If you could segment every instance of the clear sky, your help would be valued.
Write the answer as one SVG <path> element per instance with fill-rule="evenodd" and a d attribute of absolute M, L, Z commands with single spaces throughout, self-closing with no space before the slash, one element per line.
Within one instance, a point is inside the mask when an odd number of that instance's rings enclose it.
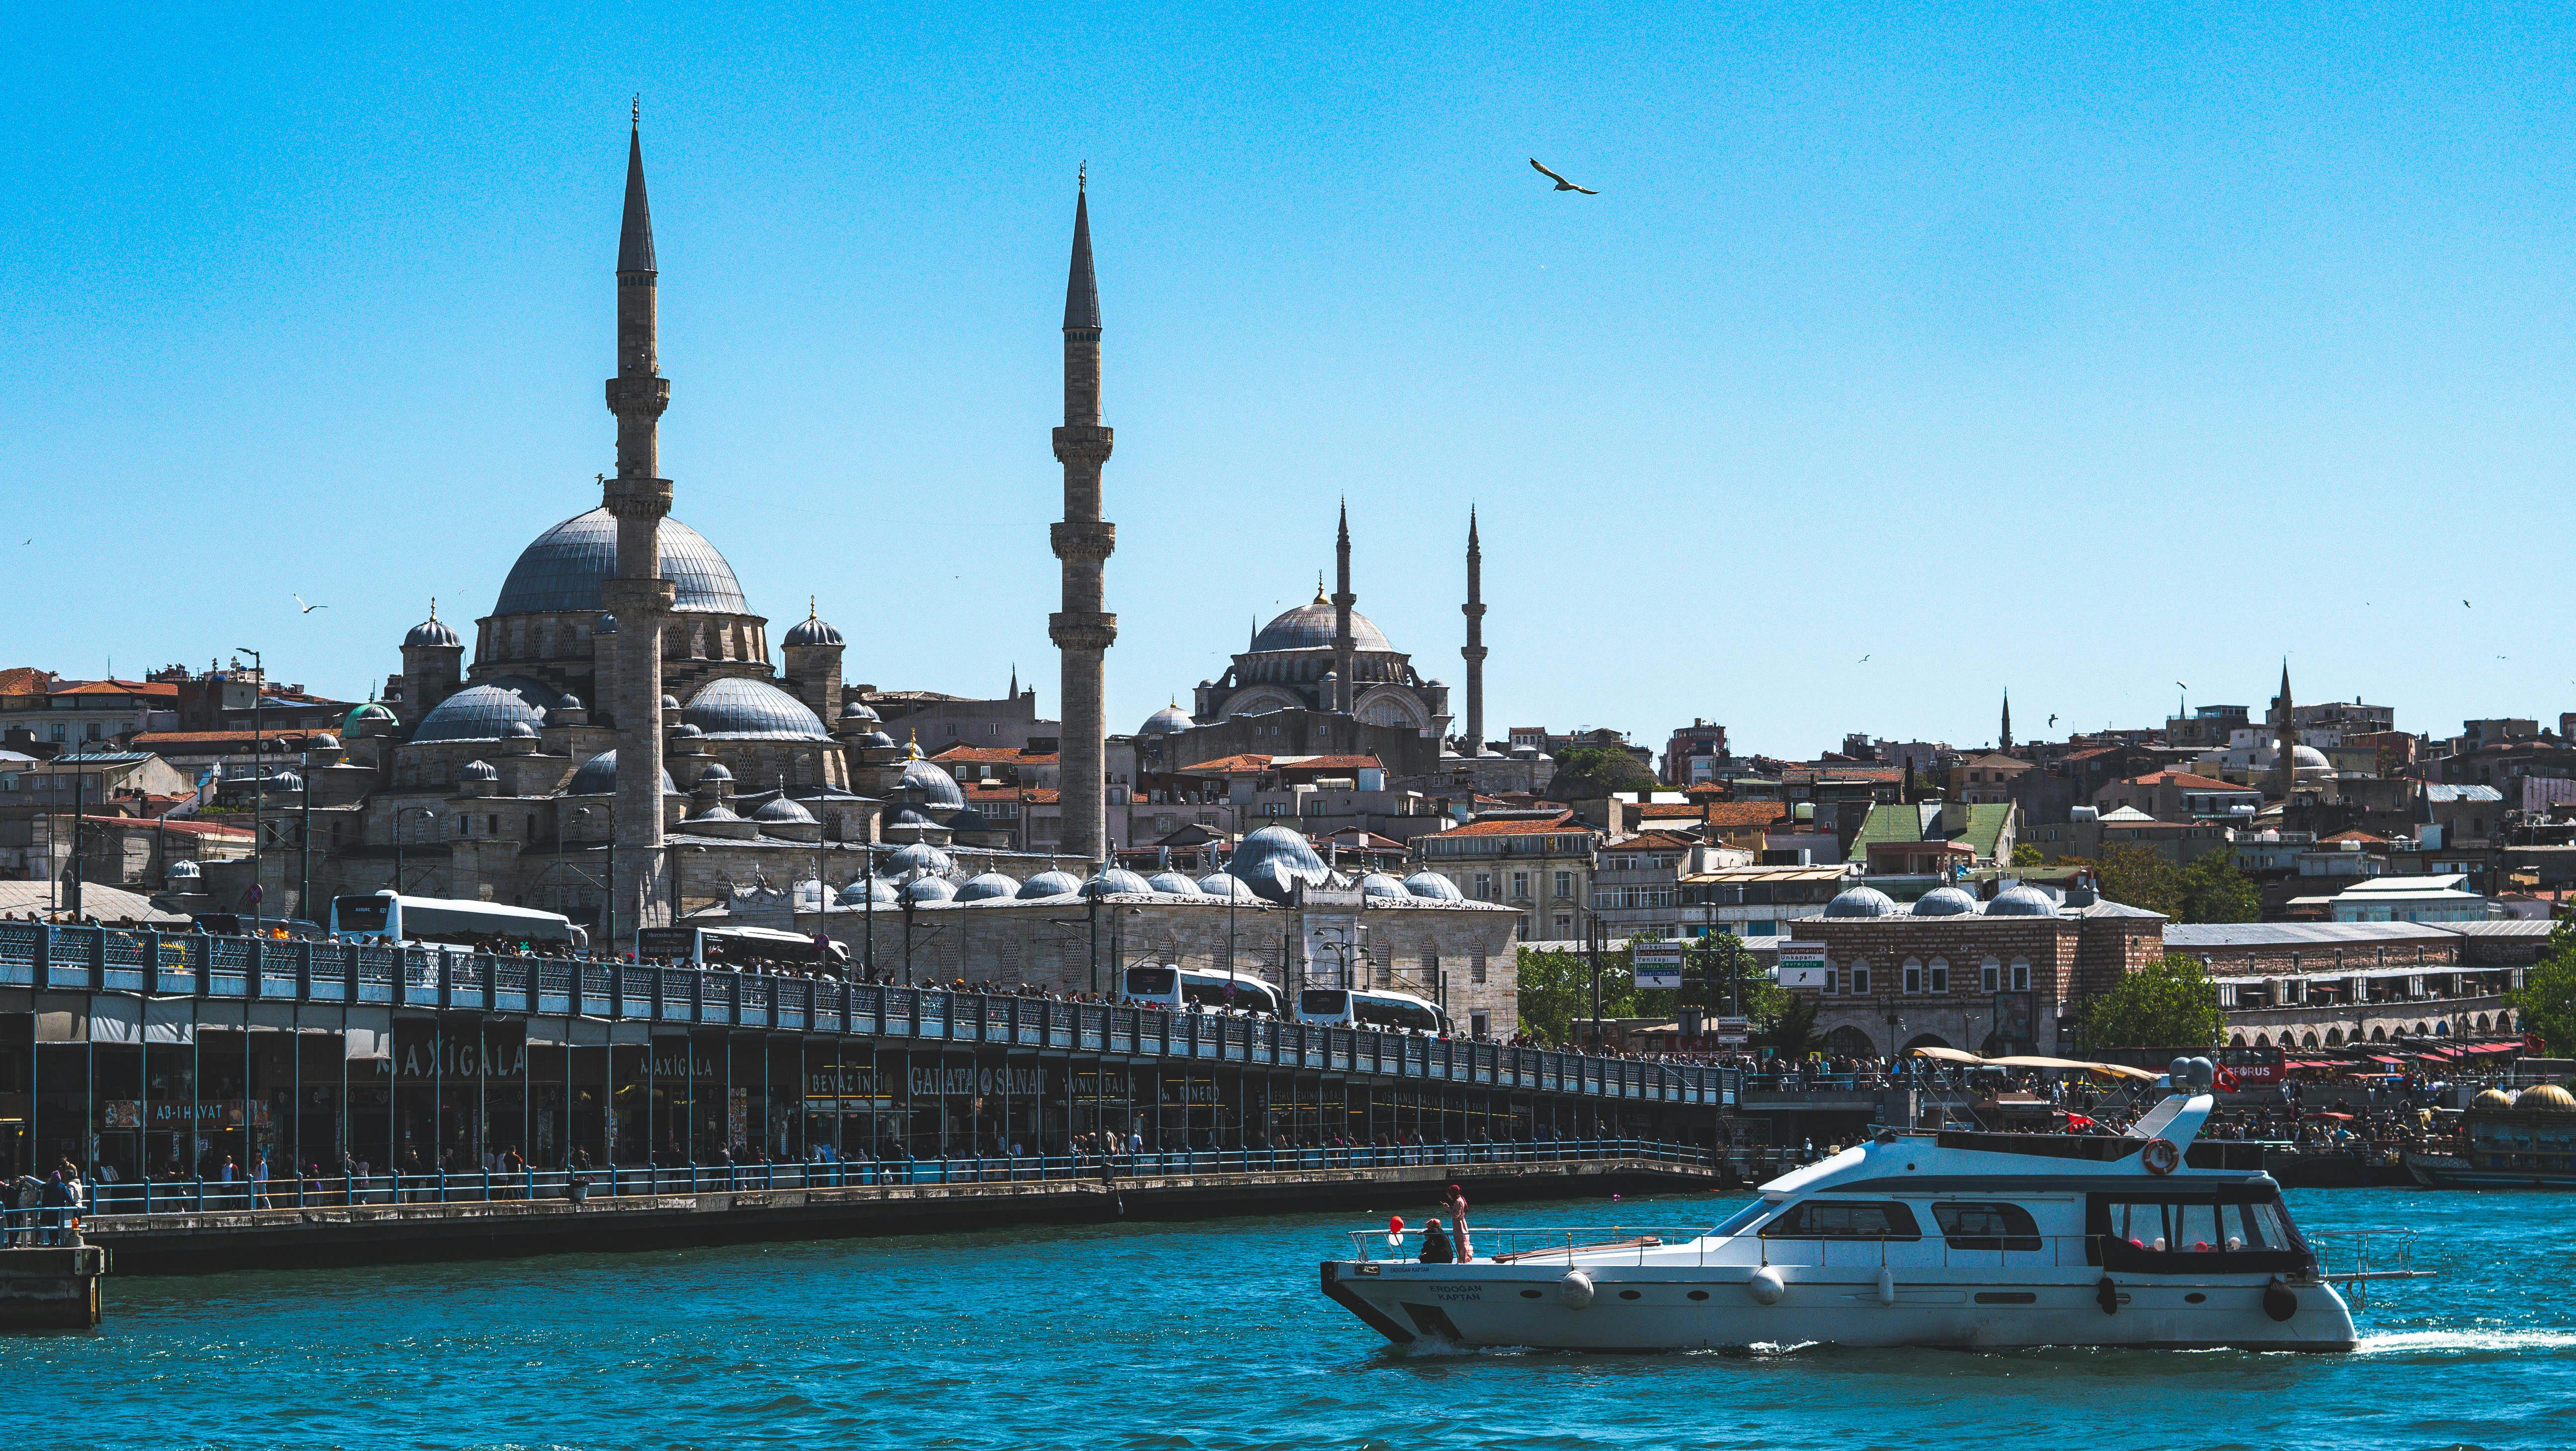
<path fill-rule="evenodd" d="M 1348 495 L 1361 607 L 1463 706 L 1461 542 L 1471 501 L 1484 521 L 1490 724 L 1615 725 L 1648 740 L 1705 715 L 1752 749 L 1809 754 L 1852 730 L 1983 743 L 2009 686 L 2021 735 L 2158 719 L 2177 697 L 2262 705 L 2287 652 L 2301 699 L 2366 696 L 2415 730 L 2576 706 L 2567 606 L 2571 353 L 2570 12 L 2404 7 L 1598 8 L 975 6 L 239 7 L 18 15 L 0 70 L 0 467 L 9 481 L 0 663 L 128 675 L 259 646 L 281 679 L 362 696 L 432 597 L 469 634 L 525 541 L 595 502 L 611 460 L 612 273 L 628 96 L 641 91 L 663 287 L 664 457 L 683 518 L 720 546 L 777 632 L 814 596 L 850 639 L 847 674 L 875 685 L 996 694 L 1015 664 L 1052 714 L 1059 323 L 1075 164 L 1089 160 L 1106 335 L 1115 731 L 1220 671 L 1252 621 L 1308 599 Z M 1601 193 L 1553 193 L 1531 155 Z"/>

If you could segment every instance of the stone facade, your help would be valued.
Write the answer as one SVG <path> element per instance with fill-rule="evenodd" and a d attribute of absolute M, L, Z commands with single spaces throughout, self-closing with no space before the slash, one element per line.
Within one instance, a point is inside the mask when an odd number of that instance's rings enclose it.
<path fill-rule="evenodd" d="M 2069 1021 L 2084 999 L 2162 957 L 2161 916 L 2096 905 L 2045 916 L 2002 916 L 1976 912 L 1944 917 L 1817 918 L 1796 923 L 1796 939 L 1826 945 L 1834 990 L 1795 989 L 1818 1002 L 1817 1036 L 1845 1051 L 1883 1056 L 1919 1046 L 1942 1046 L 1974 1051 L 2059 1052 L 2072 1046 Z"/>

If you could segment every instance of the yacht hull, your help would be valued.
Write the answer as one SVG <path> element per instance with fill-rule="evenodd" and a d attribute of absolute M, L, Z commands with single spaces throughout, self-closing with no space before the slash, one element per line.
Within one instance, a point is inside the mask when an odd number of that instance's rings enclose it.
<path fill-rule="evenodd" d="M 1832 1345 L 1996 1349 L 2058 1346 L 2330 1352 L 2351 1350 L 2357 1341 L 2349 1309 L 2331 1285 L 2290 1285 L 2297 1309 L 2278 1321 L 2264 1307 L 2270 1276 L 2112 1276 L 2113 1308 L 2105 1312 L 2100 1271 L 2006 1280 L 1971 1270 L 1925 1268 L 1884 1287 L 1874 1270 L 1774 1267 L 1782 1287 L 1774 1304 L 1755 1298 L 1754 1266 L 1582 1266 L 1593 1287 L 1589 1303 L 1573 1305 L 1560 1290 L 1565 1268 L 1474 1263 L 1463 1266 L 1331 1260 L 1322 1265 L 1323 1290 L 1393 1342 L 1560 1349 L 1654 1351 Z"/>

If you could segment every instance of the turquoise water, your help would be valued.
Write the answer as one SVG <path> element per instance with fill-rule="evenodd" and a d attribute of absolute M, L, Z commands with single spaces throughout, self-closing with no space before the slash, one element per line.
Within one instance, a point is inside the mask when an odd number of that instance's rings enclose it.
<path fill-rule="evenodd" d="M 111 1281 L 103 1332 L 0 1340 L 0 1397 L 22 1445 L 607 1447 L 611 1446 L 1470 1447 L 2016 1447 L 2564 1447 L 2576 1443 L 2576 1318 L 2564 1225 L 2576 1198 L 2546 1194 L 2305 1191 L 2291 1200 L 2307 1228 L 2419 1227 L 2418 1262 L 2443 1276 L 2380 1291 L 2354 1356 L 2056 1351 L 1996 1353 L 1805 1350 L 1761 1357 L 1396 1351 L 1318 1293 L 1316 1267 L 1372 1216 L 1320 1216 L 1062 1229 L 418 1267 Z M 1491 1204 L 1480 1224 L 1673 1224 L 1735 1202 L 1699 1200 Z"/>

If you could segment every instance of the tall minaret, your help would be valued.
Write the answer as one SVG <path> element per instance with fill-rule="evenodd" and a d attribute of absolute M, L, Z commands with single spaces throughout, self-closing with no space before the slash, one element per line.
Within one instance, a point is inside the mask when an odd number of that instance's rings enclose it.
<path fill-rule="evenodd" d="M 1483 665 L 1488 651 L 1482 642 L 1482 621 L 1486 608 L 1481 600 L 1481 551 L 1475 510 L 1472 505 L 1466 556 L 1467 595 L 1463 610 L 1466 620 L 1466 643 L 1461 653 L 1466 663 L 1466 737 L 1462 754 L 1475 758 L 1485 750 L 1485 727 L 1483 705 Z"/>
<path fill-rule="evenodd" d="M 1332 597 L 1335 613 L 1334 663 L 1338 686 L 1330 708 L 1343 713 L 1352 713 L 1356 694 L 1354 671 L 1355 642 L 1352 630 L 1352 610 L 1355 600 L 1351 585 L 1351 549 L 1346 500 L 1341 506 L 1336 545 L 1336 591 Z"/>
<path fill-rule="evenodd" d="M 602 606 L 617 618 L 616 700 L 609 703 L 618 739 L 615 809 L 617 923 L 625 932 L 659 919 L 662 894 L 653 889 L 663 867 L 662 730 L 662 625 L 674 601 L 674 586 L 659 576 L 659 528 L 672 503 L 672 484 L 659 476 L 657 423 L 669 400 L 669 386 L 657 367 L 657 268 L 640 152 L 640 107 L 630 129 L 630 147 L 617 273 L 617 375 L 606 382 L 606 404 L 618 421 L 616 476 L 604 482 L 603 504 L 616 518 L 615 575 L 602 585 Z"/>
<path fill-rule="evenodd" d="M 1998 751 L 2002 754 L 2009 755 L 2013 748 L 2013 739 L 2009 703 L 2009 693 L 2008 688 L 2003 693 Z"/>
<path fill-rule="evenodd" d="M 1060 648 L 1062 721 L 1060 753 L 1061 852 L 1091 863 L 1106 859 L 1104 656 L 1116 637 L 1116 615 L 1104 611 L 1103 565 L 1115 546 L 1115 525 L 1102 519 L 1102 466 L 1113 449 L 1113 431 L 1100 423 L 1101 322 L 1087 219 L 1087 181 L 1078 171 L 1077 205 L 1063 325 L 1065 422 L 1053 432 L 1053 449 L 1064 470 L 1064 519 L 1050 528 L 1052 548 L 1061 562 L 1062 609 L 1049 620 L 1050 639 Z"/>
<path fill-rule="evenodd" d="M 2290 802 L 2295 785 L 2295 750 L 2297 735 L 2293 722 L 2293 707 L 2290 681 L 2285 657 L 2283 664 L 2280 689 L 2276 703 L 2278 718 L 2276 730 L 2276 783 L 2283 803 Z"/>

